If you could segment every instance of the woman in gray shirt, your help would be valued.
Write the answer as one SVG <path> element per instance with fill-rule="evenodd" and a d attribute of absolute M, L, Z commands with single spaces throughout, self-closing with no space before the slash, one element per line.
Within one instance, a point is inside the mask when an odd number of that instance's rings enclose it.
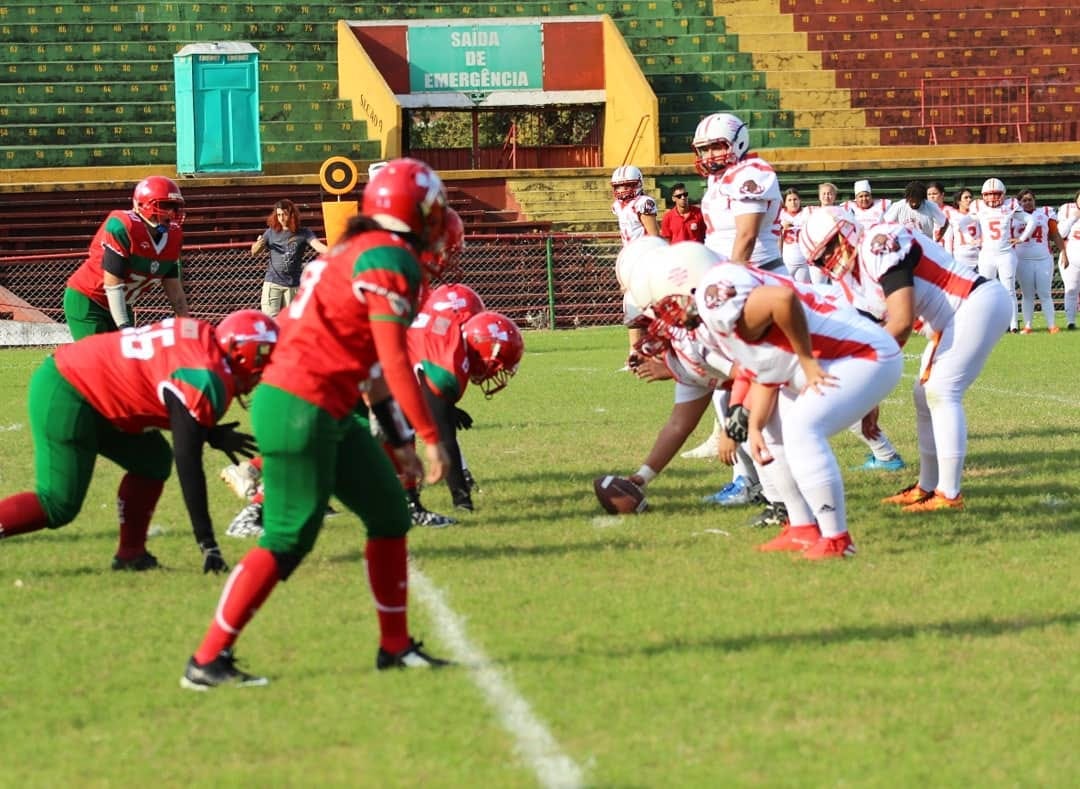
<path fill-rule="evenodd" d="M 269 249 L 270 258 L 262 289 L 261 310 L 273 318 L 291 302 L 298 288 L 306 254 L 309 247 L 320 255 L 327 251 L 327 246 L 317 239 L 313 231 L 300 225 L 299 211 L 291 200 L 284 199 L 277 202 L 267 221 L 267 229 L 256 239 L 251 248 L 251 254 L 256 257 L 265 249 Z"/>

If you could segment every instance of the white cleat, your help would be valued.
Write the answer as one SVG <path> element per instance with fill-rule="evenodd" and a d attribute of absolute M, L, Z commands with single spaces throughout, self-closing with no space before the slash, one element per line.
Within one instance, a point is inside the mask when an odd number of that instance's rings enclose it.
<path fill-rule="evenodd" d="M 261 474 L 249 461 L 244 461 L 239 464 L 226 466 L 220 473 L 220 477 L 237 496 L 246 501 L 256 494 Z"/>

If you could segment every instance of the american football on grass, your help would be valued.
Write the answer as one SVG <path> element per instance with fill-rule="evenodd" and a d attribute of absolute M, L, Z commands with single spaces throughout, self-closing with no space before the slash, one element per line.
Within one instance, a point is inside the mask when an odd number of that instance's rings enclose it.
<path fill-rule="evenodd" d="M 647 507 L 644 491 L 637 485 L 629 479 L 612 475 L 606 475 L 594 479 L 594 492 L 602 507 L 610 514 L 634 514 L 643 512 Z"/>

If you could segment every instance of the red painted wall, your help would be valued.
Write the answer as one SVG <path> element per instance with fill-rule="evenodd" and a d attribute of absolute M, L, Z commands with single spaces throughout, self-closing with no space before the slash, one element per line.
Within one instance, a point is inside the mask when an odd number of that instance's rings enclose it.
<path fill-rule="evenodd" d="M 601 22 L 553 22 L 543 24 L 544 60 L 544 71 L 543 88 L 548 91 L 565 90 L 596 90 L 605 88 L 604 74 L 603 30 Z"/>

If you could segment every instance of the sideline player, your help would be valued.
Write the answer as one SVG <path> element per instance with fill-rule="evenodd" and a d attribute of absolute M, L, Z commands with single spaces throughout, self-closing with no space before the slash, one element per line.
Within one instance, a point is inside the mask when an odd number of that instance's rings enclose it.
<path fill-rule="evenodd" d="M 151 176 L 137 183 L 133 193 L 132 210 L 111 211 L 91 241 L 87 258 L 68 280 L 64 295 L 65 317 L 74 339 L 135 325 L 131 309 L 154 282 L 158 281 L 177 316 L 188 316 L 189 311 L 181 280 L 181 249 L 183 240 L 184 200 L 177 183 L 163 176 Z"/>
<path fill-rule="evenodd" d="M 147 570 L 159 567 L 157 559 L 146 550 L 146 533 L 175 456 L 176 469 L 197 542 L 204 557 L 204 572 L 228 570 L 214 535 L 209 513 L 202 457 L 204 442 L 227 453 L 235 463 L 238 455 L 251 456 L 255 447 L 250 436 L 235 430 L 237 423 L 219 424 L 235 396 L 249 393 L 257 383 L 278 338 L 275 321 L 255 310 L 243 310 L 227 316 L 217 327 L 193 318 L 171 318 L 147 326 L 91 336 L 61 347 L 31 377 L 29 393 L 30 422 L 35 452 L 36 489 L 0 500 L 0 537 L 10 537 L 47 528 L 57 529 L 75 520 L 83 504 L 99 454 L 125 469 L 117 496 L 121 540 L 111 567 L 115 570 Z M 160 432 L 166 429 L 173 431 L 173 450 Z"/>
<path fill-rule="evenodd" d="M 438 667 L 447 663 L 426 653 L 410 634 L 407 621 L 408 601 L 407 535 L 411 522 L 400 482 L 382 447 L 353 413 L 367 389 L 372 412 L 394 449 L 399 464 L 414 476 L 425 472 L 410 442 L 410 423 L 425 442 L 428 483 L 440 481 L 447 471 L 448 457 L 407 356 L 407 334 L 425 276 L 439 274 L 435 264 L 423 265 L 419 257 L 426 249 L 438 252 L 445 239 L 446 190 L 438 176 L 422 161 L 405 158 L 391 161 L 374 175 L 362 194 L 361 214 L 349 221 L 343 241 L 306 267 L 298 296 L 282 314 L 280 343 L 254 398 L 251 417 L 263 458 L 263 534 L 230 575 L 204 638 L 188 662 L 180 683 L 185 688 L 204 691 L 223 684 L 250 686 L 267 684 L 267 679 L 237 669 L 232 646 L 278 583 L 288 579 L 315 545 L 331 494 L 363 520 L 367 533 L 365 552 L 367 574 L 379 623 L 380 639 L 375 661 L 376 669 Z"/>

